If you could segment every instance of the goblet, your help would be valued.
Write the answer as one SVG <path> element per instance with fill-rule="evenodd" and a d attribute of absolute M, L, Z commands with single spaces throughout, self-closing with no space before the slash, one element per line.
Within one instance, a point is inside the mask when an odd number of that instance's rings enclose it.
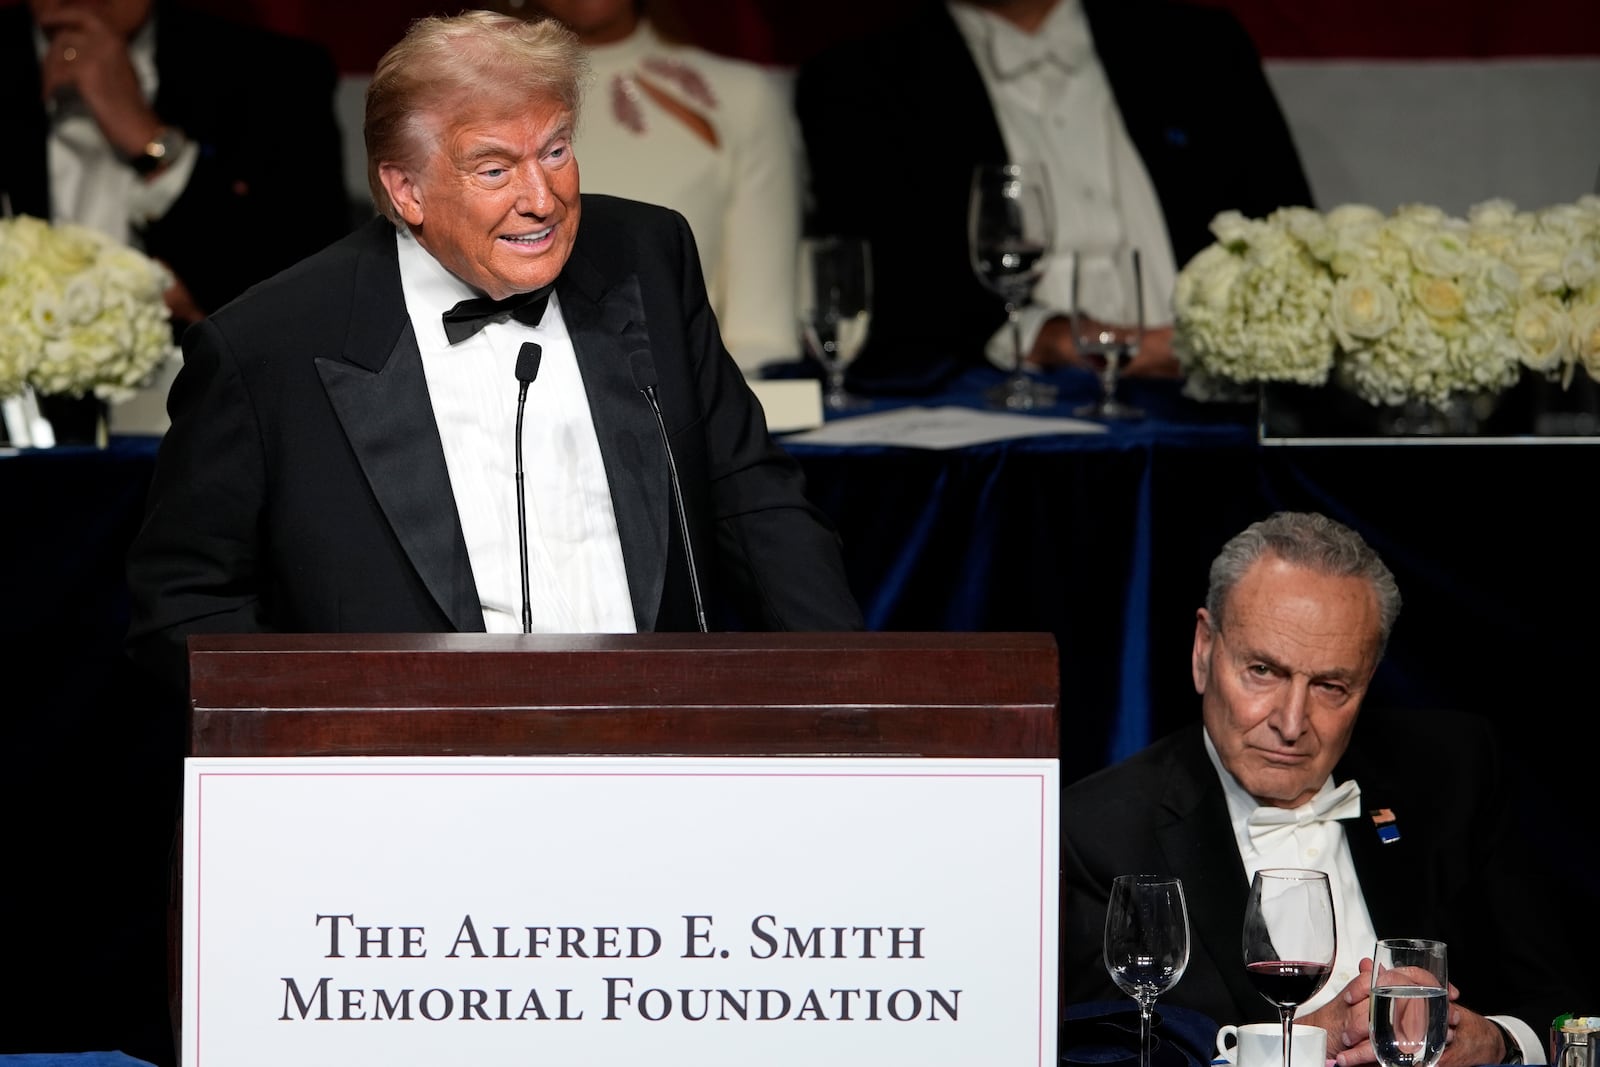
<path fill-rule="evenodd" d="M 802 239 L 800 246 L 798 307 L 806 351 L 822 365 L 825 376 L 824 406 L 834 413 L 863 405 L 865 401 L 844 388 L 845 372 L 864 344 L 870 323 L 871 301 L 871 264 L 869 243 L 863 238 L 847 236 L 826 235 Z"/>
<path fill-rule="evenodd" d="M 1000 165 L 980 165 L 974 169 L 970 191 L 968 218 L 968 245 L 972 268 L 980 282 L 1003 299 L 1013 343 L 1013 363 L 1007 382 L 987 394 L 989 406 L 1028 411 L 1055 403 L 1055 388 L 1028 375 L 1019 322 L 1019 310 L 1028 304 L 1044 268 L 1054 240 L 1054 221 L 1048 185 L 1042 165 L 1029 162 L 1013 162 Z"/>
<path fill-rule="evenodd" d="M 1370 1005 L 1372 1045 L 1381 1067 L 1432 1067 L 1441 1056 L 1447 1039 L 1449 1007 L 1446 945 L 1442 941 L 1415 939 L 1379 939 L 1374 949 Z"/>
<path fill-rule="evenodd" d="M 1099 370 L 1100 397 L 1094 402 L 1075 409 L 1074 415 L 1111 420 L 1131 420 L 1145 417 L 1143 411 L 1115 397 L 1120 367 L 1138 355 L 1145 327 L 1141 258 L 1137 249 L 1092 255 L 1082 251 L 1072 252 L 1071 319 L 1074 343 L 1079 353 Z"/>
<path fill-rule="evenodd" d="M 1291 1067 L 1291 1038 L 1295 1009 L 1316 995 L 1329 978 L 1335 958 L 1337 939 L 1329 877 L 1322 871 L 1287 868 L 1257 870 L 1252 880 L 1243 921 L 1243 957 L 1249 979 L 1261 995 L 1278 1008 L 1283 1032 L 1283 1067 Z"/>
<path fill-rule="evenodd" d="M 1180 980 L 1189 959 L 1189 931 L 1185 900 L 1181 879 L 1142 874 L 1117 876 L 1112 883 L 1104 932 L 1104 963 L 1114 983 L 1137 1002 L 1140 1013 L 1140 1067 L 1150 1067 L 1154 1001 L 1170 989 Z"/>

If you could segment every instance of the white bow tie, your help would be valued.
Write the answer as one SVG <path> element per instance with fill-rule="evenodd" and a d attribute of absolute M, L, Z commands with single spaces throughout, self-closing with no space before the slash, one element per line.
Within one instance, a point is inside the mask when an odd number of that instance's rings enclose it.
<path fill-rule="evenodd" d="M 1251 841 L 1259 848 L 1279 834 L 1319 822 L 1354 818 L 1360 814 L 1360 789 L 1356 781 L 1350 780 L 1294 809 L 1260 806 L 1249 815 L 1247 826 Z"/>
<path fill-rule="evenodd" d="M 990 33 L 989 46 L 991 61 L 998 79 L 1008 80 L 1029 72 L 1045 63 L 1054 63 L 1063 73 L 1070 73 L 1084 61 L 1093 46 L 1086 36 L 1074 33 L 1067 40 L 1054 40 L 1036 37 L 1017 31 L 1003 31 L 996 29 Z"/>

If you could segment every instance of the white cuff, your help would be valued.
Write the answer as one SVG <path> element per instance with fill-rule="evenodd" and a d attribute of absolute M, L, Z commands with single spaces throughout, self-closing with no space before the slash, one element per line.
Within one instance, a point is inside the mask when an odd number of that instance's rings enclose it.
<path fill-rule="evenodd" d="M 1521 1051 L 1523 1065 L 1547 1064 L 1547 1053 L 1543 1041 L 1529 1025 L 1514 1017 L 1493 1015 L 1486 1017 L 1505 1028 L 1517 1043 Z"/>

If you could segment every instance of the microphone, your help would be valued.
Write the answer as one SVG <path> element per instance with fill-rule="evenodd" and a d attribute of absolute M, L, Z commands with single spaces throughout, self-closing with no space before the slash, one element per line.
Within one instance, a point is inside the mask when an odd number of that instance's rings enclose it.
<path fill-rule="evenodd" d="M 522 602 L 522 624 L 524 633 L 531 633 L 531 605 L 523 463 L 522 454 L 524 405 L 529 386 L 536 379 L 542 355 L 542 347 L 533 341 L 521 344 L 515 367 L 515 375 L 520 384 L 519 389 L 515 430 L 515 477 L 517 493 L 517 509 Z"/>
<path fill-rule="evenodd" d="M 630 353 L 630 368 L 635 386 L 644 396 L 651 408 L 657 423 L 667 460 L 669 476 L 689 577 L 698 627 L 701 632 L 708 632 L 708 628 L 681 487 L 663 415 L 657 399 L 656 389 L 657 377 L 649 350 L 639 349 Z"/>

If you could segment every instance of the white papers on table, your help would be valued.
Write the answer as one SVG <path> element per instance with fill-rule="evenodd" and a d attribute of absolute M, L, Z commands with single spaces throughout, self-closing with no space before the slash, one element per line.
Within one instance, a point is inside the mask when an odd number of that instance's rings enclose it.
<path fill-rule="evenodd" d="M 1025 437 L 1108 432 L 1105 424 L 1080 419 L 985 411 L 957 406 L 910 407 L 834 420 L 817 429 L 784 437 L 784 442 L 824 445 L 885 445 L 930 449 L 949 449 Z"/>

